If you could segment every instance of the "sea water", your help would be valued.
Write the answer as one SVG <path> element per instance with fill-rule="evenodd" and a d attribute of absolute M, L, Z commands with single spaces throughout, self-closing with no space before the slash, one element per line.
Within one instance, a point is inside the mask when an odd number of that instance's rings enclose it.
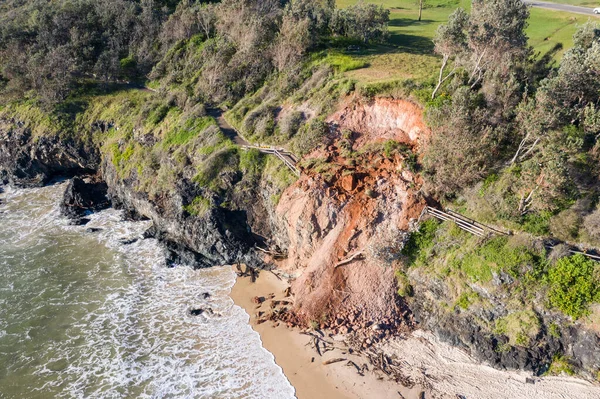
<path fill-rule="evenodd" d="M 120 211 L 109 209 L 90 215 L 91 221 L 85 226 L 72 226 L 60 215 L 58 204 L 66 184 L 62 183 L 42 188 L 18 190 L 7 188 L 0 195 L 0 399 L 55 398 L 294 398 L 294 390 L 248 323 L 249 316 L 229 298 L 235 275 L 229 267 L 220 267 L 195 270 L 187 264 L 167 268 L 164 251 L 155 239 L 144 239 L 143 234 L 150 222 L 125 221 Z M 196 308 L 213 309 L 198 316 L 191 315 L 189 311 Z"/>

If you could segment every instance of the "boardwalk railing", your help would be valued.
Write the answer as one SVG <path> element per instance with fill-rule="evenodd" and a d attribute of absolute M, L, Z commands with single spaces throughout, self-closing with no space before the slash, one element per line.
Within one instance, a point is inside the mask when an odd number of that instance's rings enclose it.
<path fill-rule="evenodd" d="M 287 151 L 273 147 L 267 146 L 248 145 L 241 148 L 248 149 L 256 149 L 262 153 L 271 154 L 277 156 L 295 175 L 300 176 L 300 170 L 296 167 L 297 160 L 295 156 L 291 153 Z"/>
<path fill-rule="evenodd" d="M 454 222 L 458 227 L 472 234 L 482 237 L 491 234 L 508 235 L 509 233 L 483 224 L 459 214 L 453 211 L 449 210 L 445 212 L 429 206 L 426 206 L 422 214 L 428 214 L 441 220 Z"/>
<path fill-rule="evenodd" d="M 474 235 L 481 237 L 492 235 L 512 235 L 512 232 L 506 232 L 491 226 L 485 225 L 451 210 L 444 211 L 428 206 L 423 209 L 419 221 L 423 215 L 430 215 L 440 220 L 453 222 L 460 228 Z M 583 250 L 572 244 L 555 241 L 545 240 L 544 245 L 546 249 L 551 250 L 558 245 L 563 244 L 567 246 L 567 251 L 572 254 L 580 254 L 596 261 L 600 262 L 600 254 L 595 250 Z"/>

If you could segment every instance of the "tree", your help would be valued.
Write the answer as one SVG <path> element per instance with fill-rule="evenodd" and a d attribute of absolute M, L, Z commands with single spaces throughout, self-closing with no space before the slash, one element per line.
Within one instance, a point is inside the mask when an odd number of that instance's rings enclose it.
<path fill-rule="evenodd" d="M 422 11 L 424 6 L 426 2 L 426 0 L 419 0 L 419 8 L 418 21 L 421 21 L 422 17 Z"/>
<path fill-rule="evenodd" d="M 469 25 L 469 17 L 463 8 L 458 8 L 449 16 L 448 23 L 439 26 L 434 39 L 435 51 L 442 56 L 442 62 L 439 73 L 438 82 L 432 93 L 432 100 L 441 86 L 445 81 L 454 75 L 458 66 L 456 63 L 452 70 L 444 77 L 444 72 L 450 60 L 457 60 L 461 59 L 468 49 L 467 38 L 467 33 Z"/>

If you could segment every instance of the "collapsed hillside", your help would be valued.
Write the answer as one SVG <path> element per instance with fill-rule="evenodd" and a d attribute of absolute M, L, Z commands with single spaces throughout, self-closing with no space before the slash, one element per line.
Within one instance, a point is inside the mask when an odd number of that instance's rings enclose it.
<path fill-rule="evenodd" d="M 90 133 L 67 140 L 68 146 L 55 135 L 37 137 L 29 124 L 12 119 L 3 119 L 0 167 L 4 182 L 28 186 L 43 184 L 55 176 L 97 172 L 105 179 L 114 204 L 154 222 L 154 234 L 182 250 L 186 248 L 195 252 L 199 266 L 243 262 L 256 266 L 274 262 L 281 271 L 294 278 L 295 314 L 306 324 L 327 326 L 341 333 L 365 332 L 370 341 L 419 325 L 430 329 L 443 339 L 467 349 L 475 356 L 498 367 L 523 368 L 540 372 L 559 365 L 593 374 L 600 358 L 598 336 L 593 323 L 572 322 L 558 311 L 546 308 L 542 297 L 536 300 L 534 307 L 518 302 L 527 286 L 501 267 L 492 273 L 491 286 L 472 280 L 473 272 L 445 271 L 448 266 L 422 239 L 416 253 L 407 252 L 415 235 L 409 236 L 427 200 L 421 192 L 422 184 L 416 151 L 424 145 L 430 132 L 424 126 L 420 108 L 408 101 L 347 98 L 329 120 L 331 128 L 325 144 L 307 154 L 301 162 L 302 177 L 280 193 L 269 178 L 275 169 L 262 169 L 252 176 L 246 167 L 221 170 L 217 181 L 231 185 L 215 192 L 206 192 L 193 176 L 212 162 L 213 157 L 192 159 L 189 154 L 203 154 L 214 125 L 184 145 L 188 159 L 178 171 L 170 166 L 171 150 L 153 155 L 163 157 L 158 173 L 165 167 L 181 176 L 163 193 L 153 184 L 144 183 L 143 160 L 141 149 L 148 143 L 173 137 L 161 130 L 139 131 L 133 138 L 117 135 L 118 148 L 109 141 L 95 148 L 93 134 L 105 135 L 107 124 L 123 121 L 107 121 L 90 110 L 93 119 L 86 121 Z M 451 225 L 440 226 L 436 245 L 462 245 L 466 254 L 485 244 L 453 232 Z M 277 253 L 276 259 L 263 258 L 252 250 L 253 245 L 267 246 Z M 510 267 L 535 267 L 534 259 L 547 256 L 542 252 L 532 258 L 518 259 Z M 226 145 L 222 147 L 239 162 L 246 157 Z M 383 334 L 367 327 L 378 324 Z M 414 255 L 427 261 L 415 264 Z M 367 112 L 379 108 L 390 112 Z M 448 254 L 440 249 L 440 257 Z"/>

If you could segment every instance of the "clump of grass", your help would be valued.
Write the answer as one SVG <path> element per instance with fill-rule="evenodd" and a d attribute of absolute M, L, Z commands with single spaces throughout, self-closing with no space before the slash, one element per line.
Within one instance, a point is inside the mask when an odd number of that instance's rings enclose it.
<path fill-rule="evenodd" d="M 201 196 L 196 196 L 190 204 L 184 206 L 183 209 L 189 214 L 193 216 L 202 216 L 206 214 L 210 210 L 211 206 L 211 201 Z"/>
<path fill-rule="evenodd" d="M 477 292 L 470 290 L 463 292 L 456 301 L 454 307 L 455 309 L 460 308 L 464 310 L 468 309 L 471 305 L 475 303 L 479 300 L 480 296 Z"/>
<path fill-rule="evenodd" d="M 329 52 L 322 62 L 326 63 L 330 65 L 338 72 L 345 72 L 362 68 L 367 67 L 368 63 L 362 60 L 357 59 L 349 55 L 344 54 L 340 53 L 335 53 Z"/>
<path fill-rule="evenodd" d="M 533 339 L 539 334 L 541 327 L 540 321 L 536 313 L 531 310 L 525 310 L 512 313 L 502 318 L 496 320 L 494 332 L 497 334 L 506 335 L 509 339 L 509 343 L 514 346 L 528 346 Z"/>
<path fill-rule="evenodd" d="M 172 147 L 181 146 L 185 144 L 195 137 L 196 137 L 204 131 L 210 126 L 216 125 L 216 121 L 211 117 L 202 117 L 200 118 L 189 118 L 183 126 L 177 127 L 167 132 L 167 133 L 162 143 L 163 148 L 167 149 Z"/>
<path fill-rule="evenodd" d="M 555 355 L 545 375 L 567 375 L 571 376 L 575 374 L 572 366 L 568 358 L 562 355 Z"/>

